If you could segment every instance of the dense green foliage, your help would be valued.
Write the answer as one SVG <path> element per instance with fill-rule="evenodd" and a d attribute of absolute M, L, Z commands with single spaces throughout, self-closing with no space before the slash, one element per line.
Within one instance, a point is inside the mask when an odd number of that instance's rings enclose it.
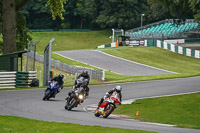
<path fill-rule="evenodd" d="M 49 7 L 43 6 L 46 4 L 47 0 L 40 1 L 36 0 L 32 0 L 22 9 L 27 17 L 28 27 L 32 29 L 37 28 L 45 28 L 43 29 L 49 28 L 53 29 L 66 28 L 72 29 L 75 28 L 89 28 L 93 29 L 106 28 L 119 28 L 128 29 L 140 26 L 140 21 L 141 14 L 145 14 L 144 19 L 144 24 L 148 24 L 152 22 L 169 18 L 182 19 L 186 19 L 193 18 L 195 14 L 197 19 L 198 13 L 200 9 L 197 8 L 200 3 L 198 0 L 196 6 L 194 0 L 186 0 L 182 1 L 178 0 L 166 0 L 162 1 L 156 0 L 100 0 L 69 0 L 63 5 L 63 9 L 66 11 L 62 13 L 63 20 L 59 19 L 52 21 L 51 15 Z M 55 15 L 53 18 L 55 19 Z"/>
<path fill-rule="evenodd" d="M 168 12 L 173 16 L 173 18 L 183 19 L 187 19 L 195 17 L 195 19 L 200 19 L 200 1 L 198 0 L 146 0 L 152 5 L 159 5 L 163 8 L 161 9 Z"/>
<path fill-rule="evenodd" d="M 22 11 L 26 18 L 27 22 L 27 27 L 31 29 L 53 29 L 55 30 L 64 28 L 65 29 L 72 29 L 76 28 L 78 29 L 87 28 L 94 29 L 117 28 L 130 29 L 141 26 L 140 25 L 141 14 L 145 14 L 143 20 L 143 24 L 148 24 L 156 21 L 161 20 L 168 18 L 177 18 L 182 19 L 193 18 L 200 19 L 200 0 L 182 0 L 184 1 L 176 0 L 162 0 L 164 1 L 156 0 L 94 0 L 33 0 L 15 0 L 16 8 L 16 12 Z M 27 35 L 27 31 L 24 24 L 23 29 L 18 30 L 18 38 L 19 36 L 19 32 L 21 37 L 16 40 L 21 41 L 20 42 L 31 38 Z M 24 41 L 20 47 L 18 44 L 18 50 L 24 48 L 25 41 Z M 2 22 L 2 11 L 0 11 L 0 26 L 1 28 Z M 18 23 L 24 23 L 24 19 L 19 18 L 19 14 L 16 20 L 23 21 Z M 2 0 L 0 0 L 0 8 L 2 5 Z M 18 26 L 17 29 L 22 28 L 21 26 Z M 56 19 L 58 15 L 59 19 Z M 2 32 L 0 28 L 0 34 Z"/>
<path fill-rule="evenodd" d="M 102 133 L 102 131 L 105 133 L 151 133 L 147 131 L 136 130 L 132 130 L 124 129 L 114 128 L 95 126 L 80 125 L 78 124 L 65 123 L 47 122 L 43 121 L 33 120 L 25 118 L 16 117 L 12 116 L 0 116 L 0 132 L 3 133 L 45 133 L 87 133 L 94 133 L 92 132 L 98 133 Z"/>
<path fill-rule="evenodd" d="M 142 121 L 146 121 L 160 123 L 170 124 L 175 125 L 179 127 L 192 128 L 196 128 L 200 129 L 200 120 L 199 122 L 200 116 L 200 111 L 199 113 L 200 107 L 200 103 L 199 101 L 200 97 L 200 93 L 197 93 L 193 94 L 188 94 L 184 95 L 167 97 L 155 98 L 149 99 L 139 100 L 130 104 L 120 106 L 116 109 L 114 113 L 120 114 L 127 115 L 134 119 L 138 119 Z M 139 116 L 136 115 L 137 110 L 139 112 Z"/>

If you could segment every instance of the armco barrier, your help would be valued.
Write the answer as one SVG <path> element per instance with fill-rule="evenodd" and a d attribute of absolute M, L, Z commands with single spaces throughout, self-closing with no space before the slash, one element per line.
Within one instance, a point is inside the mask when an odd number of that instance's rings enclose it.
<path fill-rule="evenodd" d="M 69 74 L 74 74 L 74 75 L 80 71 L 81 70 L 87 70 L 89 74 L 91 79 L 100 80 L 105 80 L 105 74 L 103 70 L 96 70 L 84 67 L 77 66 L 71 65 L 66 64 L 57 60 L 52 59 L 51 62 L 52 67 L 53 67 L 64 72 L 71 73 Z M 36 53 L 35 57 L 36 61 L 40 62 L 41 63 L 45 62 L 44 61 L 44 56 Z"/>
<path fill-rule="evenodd" d="M 7 88 L 15 88 L 16 82 L 16 72 L 0 72 L 0 89 Z"/>

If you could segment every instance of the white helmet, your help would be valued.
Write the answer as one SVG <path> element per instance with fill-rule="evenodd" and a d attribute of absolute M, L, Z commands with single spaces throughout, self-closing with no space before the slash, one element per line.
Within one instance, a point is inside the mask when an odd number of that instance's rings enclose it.
<path fill-rule="evenodd" d="M 122 89 L 122 87 L 118 85 L 115 87 L 116 92 L 120 93 Z"/>

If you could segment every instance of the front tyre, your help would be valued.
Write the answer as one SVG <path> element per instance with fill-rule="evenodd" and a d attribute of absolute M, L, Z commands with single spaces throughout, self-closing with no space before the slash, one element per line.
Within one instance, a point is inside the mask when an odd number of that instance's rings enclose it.
<path fill-rule="evenodd" d="M 100 115 L 99 110 L 98 112 L 98 108 L 97 108 L 94 115 L 97 117 L 101 116 Z"/>
<path fill-rule="evenodd" d="M 46 93 L 45 91 L 45 94 L 43 98 L 43 100 L 49 100 L 49 99 L 53 93 L 53 91 L 49 90 L 48 89 Z"/>
<path fill-rule="evenodd" d="M 108 104 L 104 111 L 103 116 L 103 118 L 106 118 L 113 112 L 115 108 L 113 104 Z"/>
<path fill-rule="evenodd" d="M 69 103 L 67 111 L 68 110 L 69 112 L 74 106 L 75 108 L 75 106 L 77 103 L 76 99 L 72 98 L 70 102 Z"/>

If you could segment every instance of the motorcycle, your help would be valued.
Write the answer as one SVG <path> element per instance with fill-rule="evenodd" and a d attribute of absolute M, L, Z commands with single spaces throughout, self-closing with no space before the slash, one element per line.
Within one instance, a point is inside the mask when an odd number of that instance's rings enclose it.
<path fill-rule="evenodd" d="M 78 106 L 79 104 L 83 103 L 86 98 L 85 82 L 84 79 L 81 78 L 77 80 L 77 88 L 75 88 L 75 89 L 71 94 L 71 95 L 66 98 L 66 102 L 65 109 L 69 111 L 73 108 Z"/>
<path fill-rule="evenodd" d="M 55 93 L 54 93 L 56 90 L 56 95 L 59 91 L 59 86 L 57 81 L 51 81 L 49 84 L 49 85 L 45 91 L 45 93 L 43 99 L 44 100 L 49 100 L 50 98 L 55 97 Z"/>
<path fill-rule="evenodd" d="M 116 94 L 114 94 L 104 100 L 104 103 L 103 101 L 98 109 L 98 106 L 95 112 L 95 116 L 98 117 L 102 115 L 104 117 L 102 118 L 107 118 L 114 110 L 117 106 L 121 104 L 120 99 L 119 101 L 119 96 Z"/>

